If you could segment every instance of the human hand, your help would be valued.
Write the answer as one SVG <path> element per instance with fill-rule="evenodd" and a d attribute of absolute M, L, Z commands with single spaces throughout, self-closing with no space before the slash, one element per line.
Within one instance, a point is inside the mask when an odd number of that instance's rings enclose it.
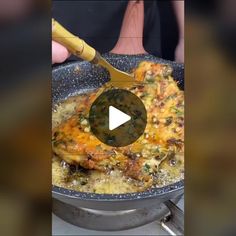
<path fill-rule="evenodd" d="M 184 38 L 181 38 L 179 41 L 177 46 L 175 50 L 175 61 L 180 63 L 184 63 Z"/>
<path fill-rule="evenodd" d="M 70 55 L 69 51 L 62 45 L 54 41 L 52 41 L 52 64 L 57 63 L 61 63 L 65 61 Z"/>

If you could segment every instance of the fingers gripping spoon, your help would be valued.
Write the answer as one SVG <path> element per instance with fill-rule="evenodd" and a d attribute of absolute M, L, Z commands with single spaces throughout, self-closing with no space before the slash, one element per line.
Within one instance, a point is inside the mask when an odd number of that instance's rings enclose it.
<path fill-rule="evenodd" d="M 110 74 L 110 79 L 109 84 L 110 84 L 115 87 L 119 87 L 121 88 L 128 87 L 133 85 L 135 81 L 132 75 L 125 72 L 119 70 L 115 68 L 102 57 L 99 52 L 98 52 L 84 41 L 77 36 L 74 35 L 67 30 L 55 20 L 53 18 L 52 21 L 52 39 L 66 47 L 72 54 L 79 57 L 84 60 L 91 62 L 91 63 L 100 65 L 108 70 Z"/>

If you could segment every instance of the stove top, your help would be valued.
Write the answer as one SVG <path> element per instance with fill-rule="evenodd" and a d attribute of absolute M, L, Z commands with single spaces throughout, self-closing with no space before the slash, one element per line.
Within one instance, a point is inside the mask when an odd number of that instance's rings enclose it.
<path fill-rule="evenodd" d="M 170 235 L 165 231 L 163 230 L 161 226 L 160 221 L 155 221 L 153 222 L 140 227 L 138 227 L 131 229 L 119 231 L 102 231 L 90 230 L 78 227 L 66 222 L 60 218 L 53 214 L 52 215 L 52 235 L 104 235 Z M 180 209 L 184 210 L 184 197 L 182 197 L 178 203 L 177 205 Z"/>

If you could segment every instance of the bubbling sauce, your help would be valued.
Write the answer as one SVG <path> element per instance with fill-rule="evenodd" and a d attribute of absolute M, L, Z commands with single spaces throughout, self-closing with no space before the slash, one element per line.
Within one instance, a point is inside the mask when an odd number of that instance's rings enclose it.
<path fill-rule="evenodd" d="M 146 190 L 142 182 L 133 179 L 123 175 L 122 171 L 116 170 L 112 170 L 106 173 L 95 170 L 87 170 L 82 168 L 77 165 L 70 165 L 57 156 L 53 155 L 52 160 L 52 184 L 64 188 L 83 192 L 100 193 L 108 193 L 112 194 L 137 192 Z M 167 158 L 163 160 L 156 175 L 156 179 L 155 184 L 151 187 L 162 187 L 180 180 L 184 178 L 184 156 L 176 156 L 175 159 Z M 71 97 L 60 103 L 55 105 L 52 112 L 52 127 L 54 128 L 70 117 L 75 113 L 76 105 L 83 102 L 86 97 L 86 95 L 81 94 L 76 96 Z"/>

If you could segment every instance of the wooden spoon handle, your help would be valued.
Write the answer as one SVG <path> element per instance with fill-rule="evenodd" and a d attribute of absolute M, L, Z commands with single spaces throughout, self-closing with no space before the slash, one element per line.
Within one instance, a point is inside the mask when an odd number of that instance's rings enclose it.
<path fill-rule="evenodd" d="M 87 44 L 85 41 L 74 35 L 67 30 L 55 20 L 53 18 L 52 21 L 52 39 L 57 42 L 61 44 L 67 48 L 72 54 L 81 58 L 84 60 L 88 61 L 92 61 L 95 57 L 96 53 L 96 50 Z"/>
<path fill-rule="evenodd" d="M 111 52 L 117 54 L 143 54 L 147 53 L 144 48 L 143 45 L 143 39 L 144 17 L 144 1 L 129 1 L 123 20 L 123 21 L 120 33 L 119 38 L 115 46 L 112 50 Z"/>

